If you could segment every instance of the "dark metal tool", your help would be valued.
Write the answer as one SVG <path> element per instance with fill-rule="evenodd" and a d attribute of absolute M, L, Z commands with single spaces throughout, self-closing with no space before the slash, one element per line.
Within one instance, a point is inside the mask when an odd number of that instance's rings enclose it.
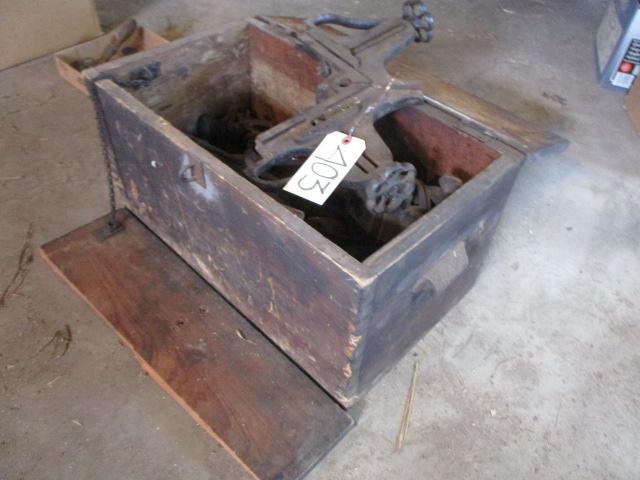
<path fill-rule="evenodd" d="M 295 156 L 308 156 L 325 135 L 333 131 L 352 132 L 367 141 L 367 151 L 344 181 L 343 186 L 357 192 L 370 211 L 377 213 L 394 211 L 413 194 L 415 169 L 411 164 L 394 162 L 390 151 L 374 127 L 375 121 L 387 114 L 407 106 L 423 103 L 423 94 L 418 86 L 404 83 L 390 76 L 384 67 L 385 63 L 413 42 L 430 41 L 433 22 L 426 5 L 419 1 L 405 2 L 403 19 L 369 20 L 352 19 L 333 14 L 324 14 L 307 21 L 307 30 L 302 33 L 290 31 L 290 35 L 295 36 L 323 65 L 325 80 L 318 88 L 316 106 L 280 124 L 257 137 L 254 148 L 261 158 L 248 166 L 247 173 L 257 182 L 266 186 L 281 187 L 288 179 L 264 180 L 264 173 Z M 358 33 L 338 38 L 322 30 L 320 25 L 337 25 L 358 30 Z"/>
<path fill-rule="evenodd" d="M 86 57 L 74 62 L 74 67 L 79 70 L 83 70 L 107 62 L 116 54 L 138 29 L 137 22 L 133 19 L 129 19 L 116 29 L 109 42 L 97 59 L 92 57 Z M 125 47 L 122 51 L 123 55 L 135 53 L 137 49 L 133 47 Z"/>
<path fill-rule="evenodd" d="M 267 191 L 276 192 L 286 184 L 295 170 L 313 151 L 326 135 L 334 131 L 340 131 L 363 138 L 366 142 L 366 150 L 335 193 L 347 198 L 347 211 L 361 227 L 379 241 L 386 241 L 405 228 L 434 205 L 433 199 L 443 197 L 442 185 L 427 187 L 416 176 L 416 167 L 409 162 L 395 161 L 392 153 L 374 126 L 379 119 L 402 108 L 424 103 L 424 95 L 418 85 L 403 82 L 391 76 L 384 67 L 387 62 L 414 42 L 427 42 L 431 40 L 434 22 L 426 4 L 418 0 L 404 2 L 402 18 L 365 20 L 344 17 L 336 14 L 324 14 L 306 21 L 304 30 L 291 28 L 268 17 L 258 18 L 273 27 L 273 32 L 293 39 L 297 47 L 312 56 L 319 63 L 323 80 L 316 90 L 316 105 L 256 135 L 250 154 L 244 156 L 244 175 Z M 210 117 L 204 114 L 199 120 L 200 137 L 236 156 L 243 151 L 230 152 L 223 142 L 210 138 L 236 139 L 243 136 L 234 130 L 245 127 L 228 124 L 225 118 L 218 118 L 215 128 L 200 128 L 215 125 Z M 336 35 L 325 30 L 330 26 L 356 31 L 350 34 Z"/>
<path fill-rule="evenodd" d="M 386 63 L 413 42 L 429 42 L 432 36 L 433 18 L 424 2 L 413 0 L 404 3 L 402 19 L 364 20 L 348 18 L 334 14 L 324 14 L 307 21 L 305 32 L 289 30 L 284 25 L 278 25 L 303 45 L 322 65 L 324 80 L 317 90 L 317 102 L 315 106 L 257 136 L 254 149 L 260 157 L 249 160 L 245 173 L 262 187 L 281 188 L 289 178 L 273 179 L 268 173 L 275 168 L 291 161 L 293 157 L 303 158 L 309 155 L 323 138 L 332 131 L 344 131 L 366 140 L 366 151 L 340 186 L 354 193 L 364 205 L 367 216 L 382 217 L 382 223 L 393 222 L 405 227 L 428 209 L 428 202 L 420 200 L 425 196 L 423 186 L 417 183 L 415 167 L 410 163 L 394 161 L 392 153 L 374 127 L 375 122 L 384 116 L 407 106 L 422 104 L 424 95 L 418 86 L 403 82 L 389 75 L 385 68 Z M 332 35 L 321 29 L 321 25 L 334 25 L 356 30 L 355 34 L 340 36 Z"/>

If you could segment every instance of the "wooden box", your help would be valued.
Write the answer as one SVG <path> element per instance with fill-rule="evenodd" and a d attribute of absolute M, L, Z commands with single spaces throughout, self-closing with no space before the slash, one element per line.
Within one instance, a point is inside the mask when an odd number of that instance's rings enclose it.
<path fill-rule="evenodd" d="M 87 72 L 90 81 L 95 81 L 121 189 L 128 208 L 150 228 L 342 405 L 350 406 L 471 289 L 510 190 L 525 157 L 540 148 L 562 143 L 558 137 L 529 131 L 522 122 L 473 97 L 455 94 L 449 87 L 419 72 L 429 104 L 399 111 L 380 122 L 379 130 L 394 152 L 435 176 L 453 172 L 466 182 L 458 191 L 362 262 L 354 258 L 189 138 L 200 114 L 228 101 L 265 105 L 285 117 L 313 105 L 318 72 L 313 59 L 293 41 L 277 40 L 260 20 L 251 20 L 222 31 L 204 32 L 134 57 L 122 58 Z M 412 75 L 411 69 L 396 65 L 397 76 Z M 460 111 L 467 106 L 473 115 Z"/>
<path fill-rule="evenodd" d="M 99 57 L 102 52 L 109 43 L 112 37 L 113 33 L 109 33 L 98 37 L 94 39 L 68 48 L 60 51 L 54 54 L 54 60 L 58 74 L 76 88 L 86 94 L 87 92 L 82 75 L 82 71 L 77 69 L 74 65 L 74 63 L 86 57 L 95 58 Z M 143 27 L 138 27 L 136 31 L 127 42 L 126 41 L 112 59 L 116 59 L 122 56 L 122 49 L 128 46 L 135 45 L 139 45 L 139 51 L 143 52 L 168 43 L 166 39 Z"/>

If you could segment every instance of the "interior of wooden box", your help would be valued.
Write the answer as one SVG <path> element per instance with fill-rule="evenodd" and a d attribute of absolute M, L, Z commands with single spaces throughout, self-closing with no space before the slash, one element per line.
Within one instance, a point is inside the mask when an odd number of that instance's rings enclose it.
<path fill-rule="evenodd" d="M 432 117 L 415 107 L 407 107 L 380 119 L 376 124 L 377 130 L 390 148 L 396 161 L 412 163 L 416 167 L 419 178 L 430 184 L 443 175 L 453 175 L 466 182 L 482 171 L 500 155 L 497 151 L 471 136 Z"/>
<path fill-rule="evenodd" d="M 236 145 L 232 140 L 242 122 L 255 123 L 263 131 L 314 105 L 316 88 L 323 82 L 318 62 L 303 50 L 249 23 L 245 30 L 225 44 L 217 43 L 218 52 L 208 53 L 215 59 L 195 66 L 185 75 L 183 71 L 179 75 L 165 70 L 164 80 L 153 83 L 147 88 L 131 92 L 168 121 L 206 148 L 242 175 L 243 161 L 239 158 L 246 150 L 246 144 Z M 499 153 L 482 142 L 434 118 L 417 108 L 408 107 L 382 118 L 376 124 L 377 131 L 390 148 L 396 161 L 412 163 L 416 168 L 419 179 L 427 183 L 436 183 L 442 175 L 453 175 L 465 182 L 471 179 L 499 157 Z M 310 221 L 321 211 L 328 219 L 332 212 L 345 211 L 339 199 L 330 198 L 323 207 L 312 206 L 307 202 L 284 192 L 277 193 L 269 192 L 270 196 L 293 209 L 304 212 L 307 222 L 361 262 L 390 240 L 381 241 L 368 237 L 365 231 L 351 239 L 327 235 L 321 222 Z M 210 126 L 212 140 L 199 132 L 200 118 L 204 113 L 216 118 Z M 232 155 L 226 156 L 216 154 L 221 148 Z"/>

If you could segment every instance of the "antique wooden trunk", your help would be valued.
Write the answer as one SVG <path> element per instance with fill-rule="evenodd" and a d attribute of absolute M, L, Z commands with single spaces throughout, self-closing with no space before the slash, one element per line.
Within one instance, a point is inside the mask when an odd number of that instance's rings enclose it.
<path fill-rule="evenodd" d="M 402 109 L 379 122 L 377 129 L 395 154 L 414 164 L 425 177 L 454 173 L 465 182 L 459 190 L 366 258 L 354 258 L 190 138 L 200 113 L 234 102 L 255 109 L 269 109 L 281 120 L 313 105 L 319 67 L 309 54 L 295 45 L 272 36 L 267 25 L 258 18 L 220 31 L 200 33 L 149 52 L 118 60 L 88 72 L 87 83 L 95 87 L 119 187 L 127 207 L 343 406 L 351 405 L 466 294 L 474 282 L 514 180 L 526 155 L 563 142 L 558 137 L 525 129 L 521 122 L 474 98 L 458 94 L 448 86 L 397 62 L 392 68 L 398 77 L 412 76 L 423 82 L 427 105 Z"/>

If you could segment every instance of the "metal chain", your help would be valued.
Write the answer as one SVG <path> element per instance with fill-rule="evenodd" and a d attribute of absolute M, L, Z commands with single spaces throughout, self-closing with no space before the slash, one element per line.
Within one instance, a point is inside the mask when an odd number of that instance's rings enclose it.
<path fill-rule="evenodd" d="M 94 107 L 94 111 L 100 139 L 103 158 L 107 179 L 108 186 L 109 204 L 110 209 L 108 223 L 109 230 L 113 233 L 120 228 L 116 216 L 117 205 L 116 204 L 116 196 L 113 175 L 113 164 L 111 156 L 110 140 L 107 135 L 106 121 L 102 107 L 99 100 L 96 82 L 108 77 L 87 78 L 85 84 Z"/>
<path fill-rule="evenodd" d="M 427 4 L 420 0 L 407 0 L 403 5 L 403 19 L 411 23 L 416 31 L 416 42 L 421 43 L 430 42 L 433 36 L 434 24 L 434 19 L 429 10 Z"/>

